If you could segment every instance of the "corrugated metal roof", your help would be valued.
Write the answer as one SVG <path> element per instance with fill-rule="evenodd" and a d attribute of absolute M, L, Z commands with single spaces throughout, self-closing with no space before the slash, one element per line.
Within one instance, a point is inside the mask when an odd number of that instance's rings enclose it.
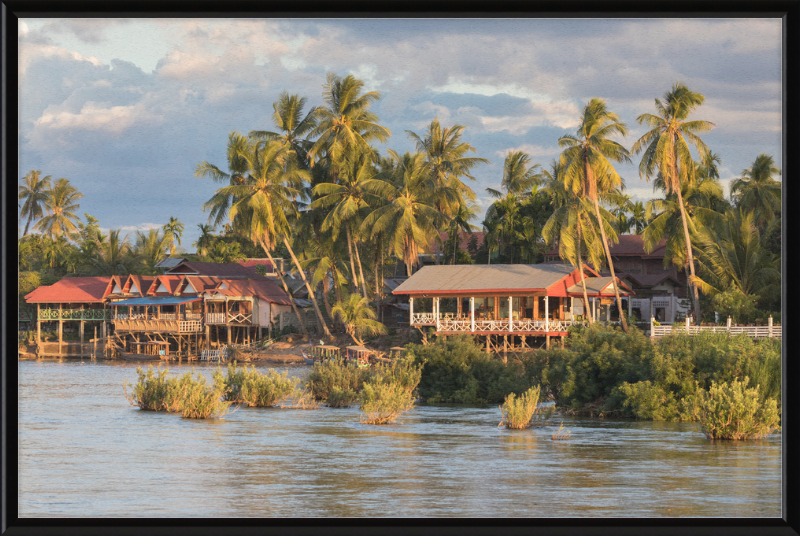
<path fill-rule="evenodd" d="M 612 278 L 610 277 L 585 277 L 587 294 L 604 294 L 615 295 L 612 283 Z M 583 294 L 583 287 L 581 283 L 576 283 L 568 288 L 567 292 L 571 294 Z M 627 295 L 630 293 L 625 290 L 624 283 L 620 283 L 620 295 Z"/>
<path fill-rule="evenodd" d="M 176 266 L 186 259 L 182 257 L 168 257 L 156 263 L 155 267 L 164 268 L 172 268 Z"/>
<path fill-rule="evenodd" d="M 255 274 L 254 270 L 249 269 L 237 263 L 219 263 L 191 262 L 185 261 L 168 270 L 166 274 L 181 274 L 205 276 L 215 276 L 228 278 L 232 277 L 241 278 L 257 278 L 262 277 Z"/>
<path fill-rule="evenodd" d="M 506 265 L 457 265 L 425 266 L 396 288 L 392 293 L 397 294 L 417 292 L 489 291 L 496 290 L 542 290 L 556 283 L 575 270 L 572 266 L 560 264 L 547 264 L 525 265 L 520 264 Z"/>

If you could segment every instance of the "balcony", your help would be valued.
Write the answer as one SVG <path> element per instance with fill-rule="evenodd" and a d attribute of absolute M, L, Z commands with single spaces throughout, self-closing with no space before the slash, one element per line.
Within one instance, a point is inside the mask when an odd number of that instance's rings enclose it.
<path fill-rule="evenodd" d="M 455 318 L 454 316 L 445 314 L 440 316 L 437 331 L 441 333 L 468 333 L 475 332 L 484 333 L 489 332 L 501 334 L 508 333 L 531 333 L 566 332 L 570 326 L 584 323 L 582 321 L 564 320 L 549 320 L 546 325 L 544 320 L 518 319 L 511 321 L 507 318 L 501 319 L 476 319 L 473 324 L 471 318 L 467 317 Z M 414 313 L 411 321 L 411 325 L 429 325 L 436 326 L 436 316 L 432 313 Z"/>
<path fill-rule="evenodd" d="M 200 332 L 204 329 L 202 319 L 182 320 L 173 320 L 161 318 L 155 319 L 135 318 L 142 315 L 130 315 L 134 318 L 120 318 L 129 316 L 127 315 L 119 315 L 114 321 L 115 330 L 120 331 L 166 332 L 177 333 L 191 333 Z"/>
<path fill-rule="evenodd" d="M 39 309 L 38 316 L 38 320 L 43 321 L 72 320 L 95 321 L 108 321 L 112 319 L 112 311 L 108 309 Z"/>
<path fill-rule="evenodd" d="M 227 324 L 227 323 L 239 325 L 252 325 L 252 313 L 242 312 L 243 313 L 230 312 L 228 313 L 208 313 L 206 316 L 206 324 Z"/>

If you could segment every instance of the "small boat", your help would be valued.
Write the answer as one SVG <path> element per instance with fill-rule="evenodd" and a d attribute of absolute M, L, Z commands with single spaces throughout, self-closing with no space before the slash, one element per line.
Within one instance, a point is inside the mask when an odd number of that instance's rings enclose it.
<path fill-rule="evenodd" d="M 339 347 L 328 345 L 319 345 L 317 346 L 311 346 L 308 352 L 301 348 L 301 353 L 305 363 L 312 365 L 316 362 L 324 362 L 330 360 L 341 358 Z"/>
<path fill-rule="evenodd" d="M 129 361 L 161 361 L 161 356 L 156 355 L 140 354 L 124 352 L 119 351 L 119 354 L 124 360 Z"/>

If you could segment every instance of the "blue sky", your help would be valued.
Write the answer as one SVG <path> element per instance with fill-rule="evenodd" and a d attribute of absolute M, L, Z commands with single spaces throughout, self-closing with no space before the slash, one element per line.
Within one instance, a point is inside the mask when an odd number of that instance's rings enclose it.
<path fill-rule="evenodd" d="M 163 225 L 173 215 L 186 225 L 183 246 L 192 251 L 198 224 L 208 222 L 201 206 L 220 185 L 193 177 L 196 164 L 206 159 L 225 168 L 225 147 L 229 131 L 271 130 L 272 104 L 283 90 L 307 97 L 309 106 L 322 105 L 322 87 L 327 72 L 355 75 L 383 97 L 373 108 L 393 137 L 379 149 L 413 150 L 405 130 L 421 133 L 436 116 L 443 125 L 464 124 L 464 138 L 491 162 L 475 169 L 473 186 L 483 213 L 491 201 L 484 188 L 500 186 L 504 156 L 511 150 L 524 150 L 546 168 L 559 153 L 557 137 L 575 130 L 581 109 L 592 97 L 601 97 L 631 130 L 621 141 L 628 149 L 645 130 L 634 121 L 639 114 L 654 112 L 654 101 L 679 80 L 707 98 L 693 117 L 715 122 L 716 128 L 702 137 L 721 158 L 721 179 L 725 186 L 764 151 L 781 163 L 781 19 L 670 19 L 21 19 L 19 24 L 20 122 L 20 178 L 32 169 L 70 180 L 84 195 L 80 210 L 98 218 L 103 229 L 120 228 L 129 233 Z M 653 197 L 652 185 L 639 178 L 637 155 L 631 164 L 617 166 L 633 199 L 645 201 Z"/>

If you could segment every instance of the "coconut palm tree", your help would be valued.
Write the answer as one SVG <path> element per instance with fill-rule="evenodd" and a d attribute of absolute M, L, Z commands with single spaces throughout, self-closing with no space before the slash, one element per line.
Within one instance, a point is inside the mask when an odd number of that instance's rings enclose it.
<path fill-rule="evenodd" d="M 308 207 L 312 209 L 328 209 L 327 215 L 322 223 L 321 231 L 331 230 L 335 240 L 343 226 L 345 231 L 353 276 L 353 281 L 359 281 L 354 268 L 357 263 L 364 297 L 368 295 L 358 248 L 358 233 L 352 232 L 359 228 L 366 212 L 372 207 L 378 206 L 382 198 L 390 195 L 393 187 L 384 180 L 375 178 L 376 170 L 372 162 L 372 155 L 354 149 L 346 155 L 340 169 L 338 183 L 319 183 L 313 189 L 313 194 L 318 196 Z M 354 265 L 354 255 L 357 262 Z"/>
<path fill-rule="evenodd" d="M 715 125 L 710 122 L 702 120 L 688 120 L 689 115 L 704 102 L 704 95 L 690 90 L 679 82 L 663 95 L 663 101 L 655 99 L 656 114 L 643 114 L 637 117 L 637 123 L 646 125 L 651 129 L 633 144 L 632 153 L 636 154 L 644 152 L 639 167 L 640 177 L 651 178 L 659 171 L 664 179 L 667 193 L 676 193 L 678 197 L 678 207 L 680 211 L 690 273 L 690 281 L 695 274 L 690 232 L 681 190 L 681 184 L 695 179 L 696 166 L 693 161 L 689 145 L 691 143 L 701 155 L 708 153 L 708 148 L 697 134 L 710 131 Z M 698 291 L 696 285 L 690 282 L 695 305 L 695 320 L 700 321 L 700 305 Z"/>
<path fill-rule="evenodd" d="M 241 153 L 237 152 L 233 155 L 246 163 L 240 182 L 219 189 L 204 206 L 219 211 L 219 207 L 226 207 L 231 222 L 238 222 L 243 228 L 247 228 L 249 237 L 264 249 L 273 266 L 277 266 L 271 254 L 279 238 L 287 249 L 305 285 L 325 335 L 330 337 L 330 333 L 319 308 L 315 295 L 309 284 L 289 241 L 291 228 L 287 214 L 296 214 L 296 205 L 292 202 L 302 194 L 288 184 L 310 180 L 310 173 L 306 170 L 287 167 L 287 160 L 290 156 L 286 148 L 279 142 L 270 142 L 263 146 L 246 145 L 247 152 Z M 196 177 L 209 176 L 221 182 L 231 182 L 231 175 L 223 173 L 216 167 L 204 163 L 197 166 Z M 286 292 L 290 294 L 282 274 L 277 271 Z M 304 334 L 308 334 L 301 320 L 301 324 Z M 297 316 L 301 318 L 292 300 Z"/>
<path fill-rule="evenodd" d="M 224 263 L 231 263 L 247 258 L 241 251 L 239 242 L 233 242 L 229 243 L 217 238 L 207 249 L 207 253 L 202 258 L 203 262 Z"/>
<path fill-rule="evenodd" d="M 136 242 L 133 248 L 133 253 L 143 264 L 147 273 L 152 275 L 157 272 L 155 265 L 168 256 L 170 242 L 170 235 L 165 230 L 162 234 L 163 229 L 149 229 L 147 233 L 136 231 Z"/>
<path fill-rule="evenodd" d="M 346 295 L 344 300 L 336 303 L 332 309 L 334 318 L 339 319 L 344 325 L 347 333 L 357 345 L 362 346 L 364 345 L 362 338 L 366 336 L 388 333 L 386 327 L 375 319 L 377 316 L 375 312 L 369 305 L 369 298 L 360 296 L 357 294 Z"/>
<path fill-rule="evenodd" d="M 51 269 L 55 269 L 63 265 L 70 251 L 70 245 L 65 236 L 61 235 L 55 236 L 45 236 L 42 241 L 42 249 L 43 259 L 47 262 Z"/>
<path fill-rule="evenodd" d="M 343 159 L 352 147 L 367 153 L 372 152 L 369 143 L 375 141 L 386 142 L 391 135 L 391 131 L 377 123 L 378 119 L 377 115 L 367 109 L 380 98 L 380 92 L 373 91 L 362 94 L 364 83 L 351 75 L 342 78 L 329 72 L 322 96 L 327 106 L 316 109 L 314 117 L 318 125 L 311 131 L 311 136 L 319 136 L 308 153 L 311 167 L 315 165 L 314 161 L 325 153 L 335 166 Z M 337 174 L 335 168 L 332 173 Z"/>
<path fill-rule="evenodd" d="M 503 172 L 503 178 L 501 184 L 501 189 L 505 191 L 505 195 L 512 194 L 522 197 L 530 193 L 531 189 L 536 185 L 541 184 L 543 177 L 541 173 L 539 164 L 530 162 L 530 156 L 522 151 L 511 152 L 505 157 Z M 496 198 L 500 198 L 505 196 L 499 191 L 487 187 L 486 191 Z"/>
<path fill-rule="evenodd" d="M 97 238 L 96 254 L 88 259 L 89 269 L 95 275 L 122 275 L 131 273 L 135 268 L 137 261 L 136 256 L 132 254 L 127 235 L 120 239 L 121 229 L 111 229 L 107 235 L 99 235 Z"/>
<path fill-rule="evenodd" d="M 176 243 L 181 246 L 181 239 L 184 228 L 184 224 L 174 217 L 170 217 L 169 222 L 162 227 L 166 238 L 170 245 L 169 247 L 170 255 L 174 254 L 176 249 Z"/>
<path fill-rule="evenodd" d="M 406 131 L 409 138 L 416 142 L 417 151 L 425 155 L 428 172 L 434 183 L 437 195 L 434 202 L 436 209 L 450 217 L 464 201 L 475 201 L 475 192 L 460 180 L 463 176 L 475 180 L 469 172 L 475 166 L 481 163 L 489 163 L 487 159 L 476 157 L 466 157 L 467 152 L 476 152 L 475 148 L 468 143 L 462 141 L 462 133 L 466 127 L 457 124 L 448 128 L 443 128 L 436 117 L 421 136 L 410 131 Z"/>
<path fill-rule="evenodd" d="M 703 277 L 693 275 L 693 280 L 705 294 L 716 294 L 733 288 L 745 296 L 757 295 L 768 289 L 771 285 L 780 284 L 781 275 L 775 258 L 762 244 L 761 236 L 770 230 L 762 233 L 757 226 L 755 213 L 740 208 L 729 210 L 718 224 L 699 228 L 696 241 L 699 251 L 698 259 L 704 273 Z M 776 225 L 777 220 L 773 220 L 769 225 Z"/>
<path fill-rule="evenodd" d="M 67 237 L 76 232 L 79 219 L 74 213 L 80 206 L 77 201 L 84 196 L 65 178 L 60 178 L 49 191 L 45 203 L 45 207 L 49 213 L 38 221 L 35 227 L 50 237 L 63 236 Z"/>
<path fill-rule="evenodd" d="M 395 163 L 394 167 L 382 172 L 376 178 L 392 184 L 391 192 L 385 198 L 386 204 L 372 211 L 364 220 L 361 228 L 373 238 L 380 233 L 384 237 L 391 252 L 405 263 L 408 276 L 412 275 L 414 267 L 419 264 L 419 247 L 428 248 L 432 236 L 447 223 L 447 218 L 433 207 L 432 198 L 434 185 L 425 162 L 425 155 L 406 153 L 401 157 L 391 149 L 388 151 Z"/>
<path fill-rule="evenodd" d="M 781 183 L 775 180 L 773 176 L 782 174 L 780 170 L 775 164 L 773 157 L 762 152 L 755 160 L 750 167 L 742 171 L 740 178 L 733 181 L 731 185 L 731 197 L 735 204 L 743 209 L 754 213 L 756 223 L 760 230 L 781 212 Z"/>
<path fill-rule="evenodd" d="M 636 234 L 641 234 L 647 225 L 648 223 L 645 205 L 641 201 L 637 201 L 630 204 L 629 210 L 631 214 L 630 223 Z"/>
<path fill-rule="evenodd" d="M 28 235 L 28 230 L 32 220 L 41 218 L 43 215 L 43 205 L 45 205 L 49 196 L 48 191 L 50 187 L 51 175 L 41 177 L 41 171 L 31 170 L 21 181 L 25 181 L 25 185 L 19 186 L 19 200 L 24 201 L 21 208 L 21 217 L 27 216 L 25 228 L 23 232 L 23 236 Z"/>
<path fill-rule="evenodd" d="M 611 275 L 623 330 L 628 331 L 627 321 L 622 313 L 623 309 L 607 236 L 610 230 L 616 243 L 616 234 L 609 224 L 607 232 L 605 219 L 601 215 L 598 197 L 598 193 L 607 192 L 624 186 L 622 179 L 608 160 L 621 163 L 630 161 L 628 150 L 609 137 L 615 134 L 624 136 L 628 133 L 626 125 L 620 122 L 618 116 L 607 109 L 605 102 L 601 99 L 592 98 L 584 109 L 576 135 L 564 135 L 559 140 L 559 146 L 565 148 L 561 155 L 565 183 L 575 194 L 579 193 L 592 201 L 595 207 L 595 214 Z"/>
<path fill-rule="evenodd" d="M 305 163 L 307 154 L 313 143 L 305 138 L 316 128 L 315 115 L 319 107 L 313 107 L 304 117 L 303 112 L 307 99 L 298 95 L 291 95 L 285 91 L 280 94 L 278 101 L 273 103 L 273 109 L 272 122 L 277 128 L 279 132 L 265 131 L 250 131 L 249 136 L 254 139 L 261 141 L 278 141 L 286 148 L 291 151 L 292 155 L 297 157 L 297 162 Z"/>
<path fill-rule="evenodd" d="M 460 242 L 459 233 L 463 231 L 471 234 L 477 228 L 470 223 L 478 217 L 476 213 L 478 209 L 477 205 L 469 205 L 463 204 L 458 207 L 448 223 L 448 229 L 449 239 L 453 241 L 453 256 L 451 264 L 455 264 L 457 252 Z"/>
<path fill-rule="evenodd" d="M 214 236 L 212 232 L 214 228 L 212 225 L 197 224 L 197 225 L 200 230 L 200 235 L 196 242 L 193 245 L 201 256 L 207 255 L 208 249 L 212 244 L 214 240 Z"/>

